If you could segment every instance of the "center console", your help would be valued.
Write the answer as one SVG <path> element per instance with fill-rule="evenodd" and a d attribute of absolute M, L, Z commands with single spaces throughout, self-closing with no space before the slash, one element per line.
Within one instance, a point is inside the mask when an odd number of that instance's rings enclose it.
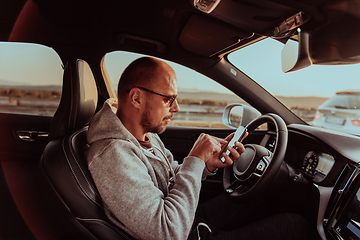
<path fill-rule="evenodd" d="M 327 231 L 328 239 L 344 239 L 348 240 L 356 239 L 360 239 L 360 167 L 353 167 L 348 165 L 344 170 L 339 180 L 334 189 L 334 192 L 329 202 L 328 211 L 326 215 L 328 215 L 328 222 L 324 225 Z"/>

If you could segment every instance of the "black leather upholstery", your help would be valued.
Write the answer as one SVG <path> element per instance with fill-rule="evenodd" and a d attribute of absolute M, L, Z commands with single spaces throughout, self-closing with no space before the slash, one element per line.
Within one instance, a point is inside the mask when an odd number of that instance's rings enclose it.
<path fill-rule="evenodd" d="M 43 189 L 45 192 L 44 196 L 48 197 L 49 204 L 59 225 L 64 224 L 64 236 L 61 238 L 72 239 L 102 239 L 106 240 L 119 239 L 132 239 L 128 235 L 111 223 L 105 215 L 101 199 L 90 174 L 87 167 L 86 152 L 89 147 L 86 140 L 87 126 L 95 112 L 97 103 L 97 90 L 95 81 L 90 68 L 86 62 L 81 60 L 70 60 L 65 67 L 63 89 L 63 93 L 60 105 L 53 119 L 50 135 L 50 141 L 46 147 L 40 162 L 40 168 L 43 179 Z"/>

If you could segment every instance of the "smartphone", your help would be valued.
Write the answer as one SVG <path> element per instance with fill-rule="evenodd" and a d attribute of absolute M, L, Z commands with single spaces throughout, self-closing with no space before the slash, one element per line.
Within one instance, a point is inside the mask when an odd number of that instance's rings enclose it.
<path fill-rule="evenodd" d="M 235 141 L 240 141 L 243 137 L 247 131 L 247 129 L 245 127 L 241 126 L 239 126 L 231 140 L 229 141 L 227 145 L 222 152 L 219 157 L 220 161 L 223 161 L 221 162 L 225 163 L 225 159 L 223 155 L 223 152 L 224 152 L 228 155 L 230 154 L 230 150 L 227 149 L 227 146 L 229 146 L 233 148 L 235 147 Z"/>

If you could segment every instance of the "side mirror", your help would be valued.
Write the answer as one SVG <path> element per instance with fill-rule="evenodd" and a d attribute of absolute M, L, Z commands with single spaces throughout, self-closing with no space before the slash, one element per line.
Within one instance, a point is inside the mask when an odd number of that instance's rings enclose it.
<path fill-rule="evenodd" d="M 231 128 L 236 129 L 240 126 L 245 126 L 253 120 L 258 117 L 262 115 L 259 111 L 252 107 L 240 104 L 231 104 L 225 107 L 223 114 L 223 123 L 227 126 Z"/>
<path fill-rule="evenodd" d="M 298 34 L 297 37 L 298 41 L 294 40 L 290 38 L 285 45 L 281 53 L 281 57 L 282 69 L 284 73 L 299 70 L 306 67 L 310 66 L 312 63 L 310 56 L 309 44 L 310 38 L 309 33 L 305 32 L 301 32 L 300 28 L 297 29 Z"/>

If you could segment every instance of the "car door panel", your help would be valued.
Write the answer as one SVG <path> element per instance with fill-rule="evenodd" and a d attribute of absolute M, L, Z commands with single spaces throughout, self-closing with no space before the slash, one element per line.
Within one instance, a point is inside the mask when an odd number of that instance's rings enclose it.
<path fill-rule="evenodd" d="M 43 149 L 47 142 L 47 134 L 50 127 L 51 117 L 41 116 L 26 115 L 12 114 L 0 113 L 0 142 L 1 140 L 0 154 L 7 153 L 15 154 L 26 155 L 32 156 L 41 154 Z"/>
<path fill-rule="evenodd" d="M 43 150 L 48 140 L 46 136 L 51 121 L 51 117 L 11 114 L 0 113 L 0 160 L 1 164 L 0 169 L 0 186 L 2 194 L 0 201 L 0 220 L 1 224 L 0 235 L 0 239 L 35 239 L 34 235 L 40 227 L 46 226 L 46 220 L 42 219 L 41 207 L 39 205 L 39 196 L 37 187 L 36 177 L 37 165 Z M 19 133 L 23 134 L 27 137 L 19 137 Z M 41 131 L 42 135 L 38 136 L 37 133 Z"/>

